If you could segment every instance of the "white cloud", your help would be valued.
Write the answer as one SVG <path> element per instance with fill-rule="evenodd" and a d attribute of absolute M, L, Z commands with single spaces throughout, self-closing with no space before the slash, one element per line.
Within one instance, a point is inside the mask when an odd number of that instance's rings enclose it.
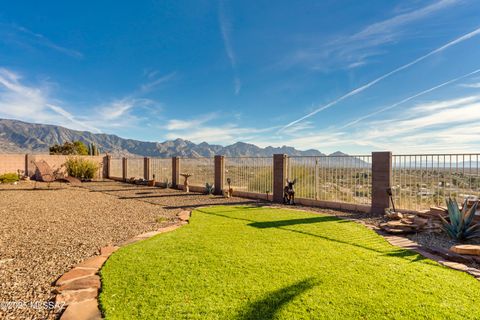
<path fill-rule="evenodd" d="M 219 118 L 219 114 L 214 113 L 194 119 L 182 120 L 176 119 L 172 119 L 168 121 L 166 129 L 170 131 L 166 134 L 165 138 L 170 139 L 180 138 L 192 141 L 196 143 L 206 141 L 210 143 L 216 143 L 224 145 L 231 144 L 238 141 L 249 142 L 249 140 L 257 138 L 263 134 L 274 130 L 279 127 L 258 128 L 248 127 L 241 127 L 234 123 L 228 122 L 221 124 L 212 124 L 211 121 Z"/>
<path fill-rule="evenodd" d="M 44 47 L 58 52 L 75 58 L 83 58 L 84 54 L 77 50 L 68 48 L 57 43 L 51 40 L 42 34 L 32 31 L 22 26 L 14 24 L 10 24 L 0 23 L 0 40 L 6 42 L 18 44 L 19 43 L 25 46 L 31 46 Z"/>
<path fill-rule="evenodd" d="M 67 111 L 57 105 L 55 99 L 51 98 L 49 88 L 45 85 L 37 87 L 28 85 L 22 82 L 22 78 L 19 74 L 5 68 L 0 68 L 0 116 L 8 118 L 20 119 L 35 122 L 52 123 L 79 129 L 88 129 L 94 131 L 98 131 L 98 129 L 88 124 L 77 119 Z"/>
<path fill-rule="evenodd" d="M 159 104 L 152 100 L 143 98 L 138 98 L 131 96 L 120 99 L 116 99 L 108 103 L 92 107 L 84 110 L 84 115 L 76 115 L 72 112 L 60 102 L 52 96 L 50 88 L 47 84 L 28 85 L 23 80 L 20 74 L 5 68 L 0 68 L 0 117 L 18 119 L 30 122 L 52 124 L 59 125 L 74 129 L 100 132 L 106 128 L 116 128 L 137 127 L 142 120 L 145 124 L 148 119 L 143 118 L 133 112 L 144 109 L 143 110 L 148 112 L 150 118 L 158 112 L 160 107 Z"/>
<path fill-rule="evenodd" d="M 461 84 L 460 86 L 462 87 L 469 88 L 473 88 L 475 89 L 480 88 L 480 82 L 476 83 Z"/>
<path fill-rule="evenodd" d="M 400 101 L 385 107 L 380 108 L 380 109 L 358 118 L 348 123 L 340 128 L 343 129 L 350 127 L 367 119 L 378 115 L 379 114 L 397 107 L 406 103 L 419 97 L 427 94 L 451 84 L 467 77 L 469 77 L 480 72 L 480 68 L 474 71 L 453 79 L 447 81 L 435 86 L 425 90 L 419 92 Z M 455 102 L 459 104 L 471 102 L 471 99 L 475 99 L 475 97 L 468 97 L 459 99 Z M 425 108 L 430 110 L 432 106 L 424 105 L 423 106 L 419 106 L 416 108 L 425 109 Z M 439 108 L 440 106 L 436 104 L 433 104 L 435 108 Z M 412 110 L 413 112 L 421 110 Z"/>
<path fill-rule="evenodd" d="M 142 93 L 146 93 L 151 91 L 159 86 L 168 82 L 174 78 L 177 72 L 173 72 L 161 77 L 155 79 L 153 78 L 155 78 L 157 73 L 156 71 L 154 72 L 148 73 L 147 78 L 149 79 L 153 79 L 155 80 L 150 80 L 152 81 L 145 83 L 140 86 L 140 90 Z"/>
<path fill-rule="evenodd" d="M 378 45 L 379 43 L 383 43 L 393 41 L 397 33 L 400 32 L 398 29 L 408 24 L 431 15 L 436 12 L 450 7 L 460 1 L 457 0 L 440 0 L 419 9 L 400 14 L 388 19 L 373 24 L 368 26 L 359 32 L 348 37 L 346 41 L 371 41 L 374 43 L 368 43 L 365 45 Z"/>
<path fill-rule="evenodd" d="M 173 119 L 169 120 L 167 124 L 166 129 L 171 131 L 184 130 L 195 130 L 199 127 L 208 122 L 218 117 L 219 116 L 215 113 L 209 113 L 211 114 L 204 115 L 194 119 L 184 120 L 186 119 Z"/>
<path fill-rule="evenodd" d="M 401 71 L 411 67 L 435 54 L 439 53 L 445 50 L 462 42 L 470 39 L 480 34 L 480 28 L 473 31 L 455 39 L 440 47 L 422 56 L 387 73 L 353 90 L 330 102 L 317 108 L 317 109 L 300 118 L 285 125 L 283 128 L 287 128 L 313 116 L 318 113 L 322 111 L 330 108 L 336 105 L 349 97 L 354 96 L 366 90 L 372 86 Z M 474 71 L 475 73 L 479 71 Z"/>
<path fill-rule="evenodd" d="M 237 65 L 236 56 L 231 43 L 231 38 L 230 34 L 231 28 L 231 24 L 229 20 L 226 15 L 225 10 L 224 0 L 219 0 L 219 11 L 218 13 L 219 17 L 219 21 L 221 33 L 226 53 L 231 65 L 233 74 L 233 78 L 234 90 L 235 94 L 239 94 L 242 85 L 240 79 L 237 74 Z"/>
<path fill-rule="evenodd" d="M 429 17 L 438 12 L 446 9 L 461 2 L 458 0 L 441 0 L 417 9 L 405 11 L 390 18 L 368 25 L 358 32 L 346 36 L 336 35 L 332 41 L 321 41 L 316 37 L 311 40 L 312 44 L 306 48 L 304 47 L 296 51 L 289 58 L 282 62 L 282 65 L 288 65 L 303 64 L 314 70 L 327 70 L 333 67 L 349 68 L 361 65 L 366 64 L 371 57 L 381 54 L 383 51 L 378 49 L 380 46 L 397 41 L 404 34 L 406 26 L 422 19 Z"/>

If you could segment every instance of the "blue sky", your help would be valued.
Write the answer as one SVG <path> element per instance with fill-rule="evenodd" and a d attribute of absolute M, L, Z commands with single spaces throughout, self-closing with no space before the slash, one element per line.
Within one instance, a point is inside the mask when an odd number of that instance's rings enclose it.
<path fill-rule="evenodd" d="M 359 154 L 377 150 L 390 150 L 397 153 L 480 152 L 480 2 L 474 0 L 406 1 L 215 1 L 142 1 L 137 3 L 116 1 L 18 1 L 0 6 L 0 117 L 60 125 L 76 129 L 117 134 L 122 137 L 152 141 L 162 141 L 179 137 L 199 143 L 204 141 L 226 145 L 239 141 L 276 146 L 288 145 L 303 149 L 314 148 L 324 152 L 342 151 Z"/>

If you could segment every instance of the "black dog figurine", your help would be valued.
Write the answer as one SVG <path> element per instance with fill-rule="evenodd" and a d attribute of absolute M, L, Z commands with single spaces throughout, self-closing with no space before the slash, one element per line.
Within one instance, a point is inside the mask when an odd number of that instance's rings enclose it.
<path fill-rule="evenodd" d="M 294 184 L 296 183 L 296 179 L 295 179 L 292 181 L 291 181 L 287 179 L 287 183 L 285 187 L 284 188 L 284 193 L 283 200 L 284 204 L 288 204 L 293 205 L 295 204 L 294 198 L 295 198 Z"/>

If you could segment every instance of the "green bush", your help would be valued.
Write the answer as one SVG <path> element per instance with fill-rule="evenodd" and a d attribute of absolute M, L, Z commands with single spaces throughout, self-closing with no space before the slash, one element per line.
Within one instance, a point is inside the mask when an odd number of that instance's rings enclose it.
<path fill-rule="evenodd" d="M 70 158 L 66 161 L 65 165 L 68 175 L 82 180 L 90 180 L 94 178 L 95 174 L 99 170 L 99 165 L 92 161 L 83 158 L 75 157 L 74 158 Z"/>
<path fill-rule="evenodd" d="M 19 177 L 17 173 L 6 173 L 2 175 L 0 175 L 0 183 L 10 183 L 19 181 Z"/>

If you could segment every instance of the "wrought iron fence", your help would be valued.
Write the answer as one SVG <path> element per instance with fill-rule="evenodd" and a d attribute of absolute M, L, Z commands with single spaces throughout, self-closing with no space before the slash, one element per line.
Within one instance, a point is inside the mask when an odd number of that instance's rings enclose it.
<path fill-rule="evenodd" d="M 234 190 L 260 193 L 272 193 L 273 187 L 273 157 L 225 157 L 225 187 L 228 187 L 227 180 L 229 178 L 231 182 L 231 186 Z"/>
<path fill-rule="evenodd" d="M 172 158 L 151 158 L 150 161 L 149 179 L 153 179 L 155 176 L 155 180 L 166 184 L 171 182 L 172 172 Z"/>
<path fill-rule="evenodd" d="M 421 155 L 394 155 L 392 160 L 393 178 L 393 190 L 396 207 L 403 209 L 416 210 L 420 210 L 427 209 L 431 206 L 444 206 L 447 198 L 454 198 L 459 202 L 463 202 L 464 198 L 476 199 L 480 193 L 480 154 L 425 154 Z"/>
<path fill-rule="evenodd" d="M 288 158 L 288 172 L 287 176 L 289 180 L 296 179 L 295 189 L 297 197 L 327 201 L 343 202 L 359 204 L 370 204 L 372 184 L 371 155 L 356 155 L 354 156 L 292 156 Z"/>
<path fill-rule="evenodd" d="M 123 159 L 121 158 L 111 158 L 110 161 L 109 166 L 110 166 L 109 170 L 110 172 L 109 173 L 110 177 L 118 178 L 122 178 L 123 176 Z"/>
<path fill-rule="evenodd" d="M 214 182 L 214 158 L 206 157 L 201 157 L 199 158 L 184 158 L 180 159 L 180 174 L 187 173 L 192 175 L 189 179 L 189 184 L 193 186 L 205 186 L 206 183 L 213 184 Z M 181 177 L 181 183 L 183 183 L 183 177 Z"/>
<path fill-rule="evenodd" d="M 127 163 L 127 179 L 132 178 L 143 178 L 144 176 L 144 158 L 128 158 Z"/>

